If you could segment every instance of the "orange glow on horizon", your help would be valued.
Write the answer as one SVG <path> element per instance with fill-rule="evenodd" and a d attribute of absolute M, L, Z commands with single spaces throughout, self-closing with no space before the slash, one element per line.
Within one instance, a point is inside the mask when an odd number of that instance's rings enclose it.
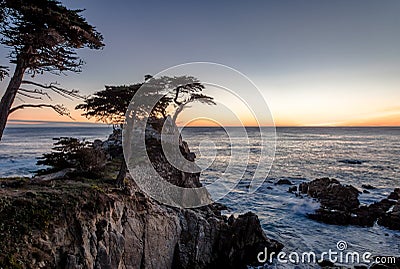
<path fill-rule="evenodd" d="M 274 113 L 275 126 L 360 126 L 400 126 L 400 107 L 377 113 L 370 113 L 366 115 L 356 116 L 345 120 L 318 122 L 323 120 L 322 119 L 314 120 L 310 117 L 310 119 L 297 119 L 286 110 L 284 115 L 278 113 Z M 99 123 L 92 119 L 89 120 L 81 116 L 81 111 L 71 109 L 71 116 L 76 120 L 73 120 L 65 116 L 60 116 L 51 109 L 47 108 L 41 109 L 26 109 L 18 111 L 10 115 L 9 120 L 18 120 L 18 123 L 13 122 L 9 122 L 10 125 L 15 124 L 33 124 L 29 121 L 40 122 L 54 122 L 77 123 Z M 221 126 L 259 126 L 256 120 L 252 117 L 244 116 L 240 118 L 241 122 L 222 119 L 221 124 L 202 118 L 191 121 L 190 120 L 182 121 L 178 120 L 178 126 L 204 127 Z M 261 124 L 261 126 L 272 126 L 269 124 Z"/>

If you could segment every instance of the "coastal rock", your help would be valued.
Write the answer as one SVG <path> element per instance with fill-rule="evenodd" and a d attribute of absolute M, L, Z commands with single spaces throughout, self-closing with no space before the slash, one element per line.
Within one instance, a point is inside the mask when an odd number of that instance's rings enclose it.
<path fill-rule="evenodd" d="M 159 132 L 164 128 L 164 119 L 152 119 L 146 127 L 146 144 L 148 156 L 153 165 L 153 166 L 161 177 L 170 183 L 177 186 L 187 188 L 197 188 L 202 186 L 199 180 L 200 176 L 200 173 L 195 173 L 183 172 L 170 163 L 164 154 L 164 149 L 161 140 L 161 136 Z M 179 154 L 191 163 L 192 163 L 194 171 L 199 170 L 194 162 L 195 158 L 195 154 L 191 152 L 187 143 L 183 141 L 181 136 L 179 134 L 178 141 L 178 145 L 172 144 L 172 147 L 179 146 L 179 150 L 174 153 Z M 173 131 L 178 131 L 176 125 L 168 118 L 167 124 L 169 129 L 173 129 Z M 174 152 L 174 150 L 170 150 L 170 152 Z M 190 168 L 185 170 L 191 170 Z"/>
<path fill-rule="evenodd" d="M 377 220 L 384 216 L 387 211 L 393 206 L 394 202 L 391 201 L 387 199 L 384 199 L 380 201 L 367 206 L 362 206 L 353 211 L 353 216 L 350 221 L 350 224 L 362 226 L 367 226 L 372 227 L 376 221 Z"/>
<path fill-rule="evenodd" d="M 65 179 L 68 175 L 68 174 L 73 172 L 77 169 L 71 168 L 67 168 L 60 171 L 48 174 L 33 177 L 31 181 L 33 183 L 37 183 L 51 181 L 57 179 Z"/>
<path fill-rule="evenodd" d="M 122 130 L 120 129 L 113 129 L 113 130 L 112 134 L 110 134 L 107 140 L 100 143 L 100 142 L 95 140 L 93 146 L 99 148 L 101 148 L 104 152 L 108 153 L 107 154 L 108 159 L 110 159 L 121 156 L 123 154 L 122 147 Z"/>
<path fill-rule="evenodd" d="M 290 188 L 289 186 L 288 192 L 293 193 L 297 192 L 298 189 L 297 186 L 291 186 Z"/>
<path fill-rule="evenodd" d="M 397 200 L 399 200 L 400 198 L 400 188 L 396 188 L 397 189 L 393 189 L 395 190 L 389 194 L 391 195 L 388 196 L 388 199 Z"/>
<path fill-rule="evenodd" d="M 384 199 L 369 205 L 361 205 L 358 199 L 359 191 L 352 186 L 343 185 L 335 179 L 322 178 L 309 182 L 304 182 L 299 185 L 300 192 L 318 200 L 322 204 L 314 213 L 307 215 L 312 219 L 330 224 L 343 225 L 373 226 L 375 222 L 390 229 L 400 230 L 399 203 L 398 199 L 399 189 L 397 189 L 389 195 L 388 199 Z"/>
<path fill-rule="evenodd" d="M 266 237 L 255 214 L 251 213 L 229 218 L 222 216 L 220 210 L 212 206 L 196 209 L 180 209 L 163 206 L 149 199 L 133 186 L 130 195 L 112 191 L 109 185 L 103 184 L 93 188 L 82 183 L 64 184 L 55 188 L 33 185 L 26 189 L 21 189 L 18 194 L 8 194 L 3 188 L 0 206 L 1 216 L 1 225 L 0 234 L 4 243 L 0 246 L 0 267 L 4 267 L 13 261 L 19 260 L 22 268 L 36 268 L 39 263 L 45 268 L 245 268 L 249 264 L 256 264 L 257 253 L 265 247 L 278 252 L 283 246 L 279 243 Z M 24 195 L 25 192 L 35 192 L 35 197 Z M 36 265 L 32 264 L 35 259 Z"/>
<path fill-rule="evenodd" d="M 265 248 L 277 253 L 283 248 L 282 244 L 265 236 L 257 216 L 250 212 L 242 215 L 226 217 L 220 211 L 228 208 L 218 203 L 194 209 L 181 209 L 162 205 L 146 196 L 127 173 L 123 189 L 116 188 L 113 182 L 108 179 L 63 178 L 46 180 L 49 184 L 26 184 L 0 188 L 0 236 L 3 242 L 0 246 L 0 268 L 65 268 L 72 269 L 81 268 L 118 269 L 145 268 L 179 268 L 183 269 L 220 268 L 247 268 L 247 265 L 258 265 L 257 254 Z M 152 126 L 147 134 L 146 146 L 150 158 L 155 168 L 163 178 L 176 185 L 183 187 L 200 187 L 199 173 L 188 173 L 180 171 L 167 162 L 162 150 L 159 138 L 160 122 L 152 122 Z M 98 141 L 93 145 L 106 151 L 112 160 L 109 166 L 115 169 L 115 160 L 121 157 L 122 150 L 120 141 L 121 137 L 117 130 L 108 140 L 101 143 Z M 195 156 L 180 137 L 179 150 L 186 159 L 193 162 Z"/>
<path fill-rule="evenodd" d="M 373 189 L 377 189 L 375 187 L 369 184 L 363 184 L 361 187 L 365 189 L 372 190 Z"/>
<path fill-rule="evenodd" d="M 278 180 L 275 184 L 276 185 L 293 185 L 293 184 L 290 180 L 286 179 L 282 179 Z"/>
<path fill-rule="evenodd" d="M 393 206 L 393 208 L 381 216 L 379 220 L 378 219 L 378 224 L 386 227 L 393 230 L 400 230 L 400 201 L 396 201 L 398 202 Z"/>
<path fill-rule="evenodd" d="M 311 197 L 320 200 L 321 206 L 329 209 L 343 211 L 349 211 L 358 207 L 360 203 L 358 199 L 359 191 L 351 185 L 342 185 L 339 181 L 335 179 L 325 178 L 321 178 L 315 180 L 308 183 L 301 183 L 299 187 L 299 191 L 304 194 L 306 194 Z"/>

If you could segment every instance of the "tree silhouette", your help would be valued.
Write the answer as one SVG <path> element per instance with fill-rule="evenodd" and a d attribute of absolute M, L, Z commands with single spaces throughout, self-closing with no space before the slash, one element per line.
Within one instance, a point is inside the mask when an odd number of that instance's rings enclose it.
<path fill-rule="evenodd" d="M 98 121 L 115 125 L 122 125 L 125 121 L 125 115 L 134 96 L 137 103 L 134 106 L 135 117 L 139 116 L 145 119 L 154 117 L 157 118 L 166 118 L 168 115 L 168 109 L 171 105 L 177 107 L 174 116 L 175 119 L 185 106 L 192 102 L 201 102 L 207 104 L 215 104 L 212 97 L 200 93 L 205 87 L 195 78 L 190 76 L 172 77 L 164 76 L 160 78 L 155 78 L 150 75 L 146 75 L 144 82 L 130 85 L 114 86 L 105 86 L 104 90 L 96 92 L 92 96 L 85 99 L 83 103 L 76 106 L 76 109 L 80 109 L 84 111 L 82 115 L 88 118 L 94 118 Z M 121 165 L 116 181 L 117 186 L 122 186 L 127 170 L 127 166 L 123 158 Z M 158 100 L 154 105 L 153 100 Z"/>
<path fill-rule="evenodd" d="M 123 123 L 126 111 L 132 98 L 142 84 L 134 84 L 126 86 L 125 85 L 119 86 L 105 86 L 104 90 L 96 92 L 90 97 L 86 98 L 82 104 L 77 105 L 75 109 L 79 109 L 85 111 L 82 115 L 89 119 L 94 118 L 98 121 L 109 124 L 118 125 Z"/>
<path fill-rule="evenodd" d="M 118 125 L 124 124 L 125 114 L 132 99 L 143 84 L 144 83 L 136 83 L 138 84 L 115 86 L 105 86 L 104 90 L 96 92 L 92 96 L 85 99 L 83 103 L 76 106 L 76 109 L 80 109 L 86 111 L 81 115 L 90 118 L 94 118 L 99 121 L 109 124 Z M 160 96 L 160 99 L 151 111 L 149 116 L 160 117 L 166 117 L 166 110 L 171 101 L 171 98 L 166 96 Z M 142 110 L 150 110 L 144 102 Z"/>
<path fill-rule="evenodd" d="M 210 105 L 216 105 L 212 97 L 200 93 L 204 88 L 197 78 L 190 76 L 170 77 L 164 76 L 160 78 L 154 78 L 150 75 L 145 75 L 145 82 L 130 85 L 112 86 L 105 86 L 104 90 L 96 92 L 90 97 L 85 99 L 84 103 L 77 105 L 75 109 L 80 109 L 85 111 L 82 115 L 88 118 L 94 118 L 98 121 L 110 124 L 118 125 L 123 123 L 125 119 L 125 114 L 132 99 L 142 86 L 144 90 L 140 92 L 140 98 L 141 103 L 136 108 L 142 111 L 151 111 L 150 114 L 145 116 L 149 117 L 153 116 L 166 118 L 168 114 L 168 109 L 171 105 L 176 107 L 173 117 L 174 123 L 178 116 L 189 103 L 198 102 Z M 154 107 L 148 107 L 153 104 L 147 104 L 147 96 L 157 97 L 158 101 Z"/>
<path fill-rule="evenodd" d="M 83 10 L 69 10 L 58 1 L 54 0 L 0 0 L 0 33 L 2 37 L 0 43 L 10 49 L 9 57 L 10 63 L 15 65 L 14 73 L 11 77 L 0 104 L 0 139 L 1 139 L 8 117 L 14 111 L 28 107 L 50 107 L 64 115 L 64 111 L 59 105 L 37 104 L 33 105 L 27 104 L 12 108 L 15 98 L 19 95 L 26 98 L 40 100 L 44 97 L 50 99 L 49 91 L 68 98 L 81 98 L 76 90 L 66 90 L 54 83 L 48 84 L 43 84 L 23 79 L 26 73 L 32 76 L 46 72 L 57 74 L 63 73 L 67 71 L 80 72 L 83 62 L 76 54 L 76 49 L 82 48 L 99 49 L 104 46 L 102 37 L 80 14 Z M 4 79 L 8 73 L 8 69 L 1 65 L 0 72 L 0 78 Z M 29 86 L 32 88 L 21 87 L 21 85 Z"/>
<path fill-rule="evenodd" d="M 209 105 L 217 105 L 213 100 L 214 98 L 201 93 L 205 89 L 204 85 L 200 83 L 199 79 L 192 76 L 188 76 L 170 77 L 164 76 L 159 79 L 160 80 L 159 84 L 163 85 L 163 87 L 169 91 L 168 96 L 170 96 L 173 101 L 173 105 L 175 106 L 175 111 L 172 117 L 173 122 L 176 122 L 177 118 L 182 111 L 191 103 L 198 102 Z"/>

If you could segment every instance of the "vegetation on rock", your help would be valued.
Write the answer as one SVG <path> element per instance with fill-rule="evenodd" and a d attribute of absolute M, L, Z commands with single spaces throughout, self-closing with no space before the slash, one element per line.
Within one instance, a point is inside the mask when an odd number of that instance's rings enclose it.
<path fill-rule="evenodd" d="M 104 151 L 100 148 L 93 147 L 93 143 L 85 141 L 81 141 L 77 138 L 65 137 L 55 138 L 56 142 L 51 153 L 46 153 L 38 160 L 37 165 L 44 165 L 50 167 L 46 169 L 42 169 L 37 171 L 38 174 L 46 174 L 62 170 L 68 168 L 72 168 L 76 169 L 76 174 L 80 174 L 89 177 L 94 177 L 99 176 L 104 169 L 106 161 L 106 156 Z"/>

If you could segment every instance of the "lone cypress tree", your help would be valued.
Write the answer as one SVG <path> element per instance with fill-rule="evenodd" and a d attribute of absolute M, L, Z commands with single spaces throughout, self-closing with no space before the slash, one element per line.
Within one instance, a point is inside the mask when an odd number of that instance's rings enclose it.
<path fill-rule="evenodd" d="M 1 36 L 0 43 L 10 49 L 9 57 L 10 63 L 15 65 L 14 73 L 11 77 L 0 104 L 0 141 L 6 125 L 9 114 L 19 109 L 30 107 L 50 107 L 60 114 L 68 114 L 64 107 L 58 105 L 44 104 L 25 104 L 12 108 L 15 99 L 18 94 L 35 99 L 41 99 L 40 95 L 48 95 L 47 91 L 52 91 L 65 97 L 79 97 L 76 90 L 66 90 L 54 84 L 46 85 L 23 79 L 27 73 L 33 76 L 47 72 L 59 74 L 67 71 L 80 72 L 83 62 L 76 54 L 76 49 L 82 48 L 99 49 L 104 46 L 102 35 L 79 14 L 84 10 L 71 10 L 62 5 L 60 1 L 52 0 L 0 0 L 0 32 Z M 8 69 L 1 65 L 0 72 L 0 79 L 8 75 Z M 34 90 L 20 87 L 24 84 L 34 86 Z"/>

